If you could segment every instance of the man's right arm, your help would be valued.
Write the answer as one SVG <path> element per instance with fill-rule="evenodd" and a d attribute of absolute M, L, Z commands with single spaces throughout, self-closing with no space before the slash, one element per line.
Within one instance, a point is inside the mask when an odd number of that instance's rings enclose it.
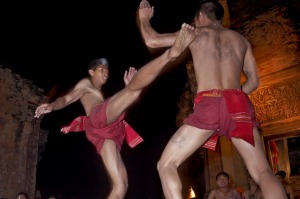
<path fill-rule="evenodd" d="M 76 101 L 82 97 L 87 91 L 87 85 L 88 83 L 86 79 L 82 79 L 84 80 L 79 81 L 76 85 L 70 92 L 63 96 L 56 99 L 54 102 L 50 103 L 45 103 L 38 106 L 35 112 L 35 116 L 33 117 L 39 118 L 41 115 L 52 112 L 54 110 L 58 110 L 63 108 Z"/>
<path fill-rule="evenodd" d="M 137 23 L 142 37 L 147 47 L 152 48 L 157 48 L 168 47 L 172 46 L 175 41 L 179 31 L 178 31 L 174 33 L 167 33 L 161 34 L 154 30 L 152 26 L 151 25 L 150 21 L 153 16 L 154 10 L 154 6 L 151 6 L 147 0 L 142 0 L 140 3 L 138 10 L 138 16 Z"/>

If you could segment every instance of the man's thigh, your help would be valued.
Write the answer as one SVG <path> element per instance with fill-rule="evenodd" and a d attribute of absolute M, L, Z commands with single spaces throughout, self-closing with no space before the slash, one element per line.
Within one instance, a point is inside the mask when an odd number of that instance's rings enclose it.
<path fill-rule="evenodd" d="M 207 130 L 201 129 L 188 125 L 184 124 L 177 130 L 168 143 L 162 155 L 161 159 L 162 163 L 174 163 L 178 165 L 180 164 L 200 147 L 210 138 L 214 131 L 215 130 Z"/>
<path fill-rule="evenodd" d="M 107 120 L 108 124 L 112 123 L 114 121 L 130 106 L 137 100 L 140 94 L 140 91 L 130 91 L 125 88 L 118 92 L 108 99 L 109 100 L 108 103 L 106 111 L 107 116 Z"/>
<path fill-rule="evenodd" d="M 124 165 L 120 154 L 114 141 L 109 139 L 105 139 L 103 147 L 101 151 L 101 156 L 104 164 L 111 178 L 115 179 L 119 178 L 123 176 L 122 170 L 124 169 Z"/>

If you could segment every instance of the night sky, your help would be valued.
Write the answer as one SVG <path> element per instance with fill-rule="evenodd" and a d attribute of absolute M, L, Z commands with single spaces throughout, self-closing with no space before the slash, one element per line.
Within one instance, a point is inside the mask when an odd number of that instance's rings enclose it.
<path fill-rule="evenodd" d="M 139 4 L 139 0 L 123 1 L 118 1 L 78 2 L 64 3 L 51 1 L 15 3 L 11 5 L 0 5 L 1 12 L 0 21 L 1 28 L 0 43 L 0 64 L 27 79 L 32 80 L 37 87 L 43 88 L 45 96 L 54 86 L 62 93 L 68 90 L 81 78 L 87 75 L 86 69 L 89 62 L 95 58 L 106 57 L 110 64 L 110 78 L 103 89 L 107 98 L 124 87 L 123 78 L 124 71 L 132 66 L 138 69 L 155 56 L 149 52 L 143 43 L 135 22 L 135 13 Z M 188 77 L 183 63 L 182 63 L 163 74 L 152 84 L 146 89 L 141 98 L 129 111 L 126 119 L 137 132 L 144 138 L 145 142 L 133 149 L 124 144 L 121 153 L 128 172 L 129 180 L 129 187 L 126 198 L 131 199 L 162 199 L 161 186 L 156 167 L 162 151 L 170 137 L 176 130 L 176 115 L 178 111 L 178 101 Z M 37 169 L 37 187 L 45 199 L 50 193 L 65 199 L 94 199 L 105 198 L 110 188 L 108 178 L 101 160 L 93 146 L 87 141 L 84 132 L 64 135 L 59 132 L 60 127 L 66 124 L 83 112 L 81 105 L 77 102 L 61 110 L 45 115 L 42 119 L 41 128 L 49 130 L 48 141 Z M 190 22 L 193 16 L 196 1 L 172 0 L 157 0 L 149 2 L 156 7 L 152 22 L 153 27 L 159 32 L 173 32 L 178 30 L 183 22 Z"/>

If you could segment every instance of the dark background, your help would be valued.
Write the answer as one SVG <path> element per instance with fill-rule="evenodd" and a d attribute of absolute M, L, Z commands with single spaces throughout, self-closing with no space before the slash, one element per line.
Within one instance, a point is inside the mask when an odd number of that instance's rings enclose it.
<path fill-rule="evenodd" d="M 136 10 L 139 4 L 139 0 L 129 0 L 125 1 L 115 0 L 117 1 L 79 2 L 74 1 L 66 3 L 52 1 L 13 3 L 0 6 L 0 23 L 1 27 L 0 46 L 0 64 L 25 78 L 32 80 L 37 87 L 43 88 L 46 96 L 54 87 L 57 93 L 51 97 L 56 97 L 67 91 L 81 78 L 87 75 L 86 69 L 89 62 L 94 59 L 104 57 L 108 59 L 110 66 L 110 78 L 103 88 L 107 98 L 124 87 L 123 78 L 124 71 L 132 66 L 138 68 L 156 56 L 148 51 L 143 42 L 136 25 Z M 184 63 L 181 63 L 165 73 L 146 89 L 140 100 L 128 111 L 127 120 L 138 133 L 143 136 L 145 142 L 132 149 L 124 144 L 121 153 L 128 171 L 129 181 L 129 187 L 126 198 L 135 199 L 147 198 L 156 199 L 162 198 L 161 186 L 156 167 L 162 151 L 170 137 L 178 129 L 175 122 L 178 109 L 178 100 L 182 92 L 187 79 Z M 61 198 L 94 199 L 105 198 L 109 191 L 110 187 L 108 179 L 100 158 L 93 147 L 86 139 L 84 133 L 76 133 L 64 135 L 59 132 L 60 127 L 68 123 L 75 117 L 83 113 L 82 106 L 77 102 L 68 107 L 43 116 L 41 126 L 49 131 L 48 141 L 37 168 L 37 187 L 45 199 L 49 194 L 54 194 Z M 154 28 L 159 32 L 174 32 L 180 29 L 181 23 L 192 21 L 196 0 L 154 0 L 149 2 L 156 7 L 154 16 L 151 21 Z"/>

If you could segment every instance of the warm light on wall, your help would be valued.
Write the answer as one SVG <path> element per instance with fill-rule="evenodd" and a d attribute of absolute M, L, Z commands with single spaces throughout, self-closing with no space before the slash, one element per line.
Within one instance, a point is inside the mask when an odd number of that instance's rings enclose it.
<path fill-rule="evenodd" d="M 189 199 L 197 198 L 196 197 L 195 192 L 193 190 L 191 186 L 190 190 Z"/>

